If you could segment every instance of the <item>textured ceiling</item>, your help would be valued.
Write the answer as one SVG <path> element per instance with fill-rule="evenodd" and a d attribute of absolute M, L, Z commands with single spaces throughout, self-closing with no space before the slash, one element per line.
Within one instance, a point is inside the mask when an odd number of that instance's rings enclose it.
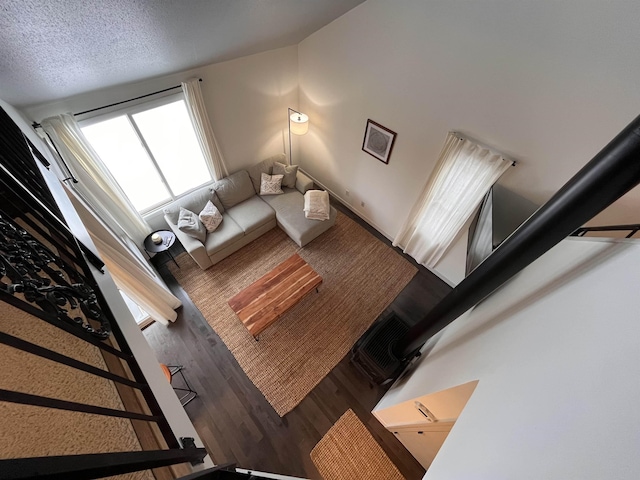
<path fill-rule="evenodd" d="M 297 43 L 364 0 L 41 0 L 0 0 L 0 98 L 18 107 L 46 102 L 93 90 L 167 74 Z"/>

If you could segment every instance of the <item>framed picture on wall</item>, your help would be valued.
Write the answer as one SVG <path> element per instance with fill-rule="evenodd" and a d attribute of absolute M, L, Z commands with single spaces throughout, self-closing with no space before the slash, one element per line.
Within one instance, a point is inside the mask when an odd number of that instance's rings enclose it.
<path fill-rule="evenodd" d="M 382 162 L 388 164 L 397 134 L 391 130 L 368 118 L 363 143 L 362 150 L 376 158 Z"/>

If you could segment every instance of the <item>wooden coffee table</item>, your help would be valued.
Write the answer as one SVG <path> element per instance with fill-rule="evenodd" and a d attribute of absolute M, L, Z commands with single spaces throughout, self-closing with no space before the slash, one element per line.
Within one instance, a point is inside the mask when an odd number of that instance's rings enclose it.
<path fill-rule="evenodd" d="M 307 294 L 318 287 L 322 283 L 322 279 L 299 255 L 295 254 L 229 300 L 228 304 L 237 315 L 248 330 L 257 339 L 258 335 L 301 300 Z"/>

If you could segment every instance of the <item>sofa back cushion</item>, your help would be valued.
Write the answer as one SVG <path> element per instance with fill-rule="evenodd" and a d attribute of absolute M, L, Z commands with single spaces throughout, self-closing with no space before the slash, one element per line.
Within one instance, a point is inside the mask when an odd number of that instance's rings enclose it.
<path fill-rule="evenodd" d="M 183 197 L 176 200 L 162 210 L 164 213 L 172 223 L 177 225 L 181 207 L 194 212 L 200 212 L 210 199 L 220 212 L 220 213 L 224 213 L 224 208 L 217 196 L 213 186 L 208 186 L 199 189 Z"/>
<path fill-rule="evenodd" d="M 231 175 L 216 182 L 213 186 L 218 197 L 225 209 L 228 209 L 254 196 L 255 192 L 249 176 L 246 170 L 242 170 Z"/>
<path fill-rule="evenodd" d="M 255 193 L 258 194 L 260 193 L 261 178 L 261 174 L 264 173 L 271 175 L 272 173 L 272 168 L 275 162 L 285 162 L 285 154 L 278 154 L 268 158 L 253 166 L 248 169 L 247 170 L 252 182 Z"/>

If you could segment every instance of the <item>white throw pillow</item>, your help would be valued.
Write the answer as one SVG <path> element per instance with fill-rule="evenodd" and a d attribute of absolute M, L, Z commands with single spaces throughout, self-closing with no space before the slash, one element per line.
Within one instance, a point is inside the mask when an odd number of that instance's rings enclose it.
<path fill-rule="evenodd" d="M 180 210 L 178 222 L 178 226 L 179 230 L 196 239 L 203 243 L 204 243 L 207 233 L 206 229 L 196 214 L 180 206 Z"/>
<path fill-rule="evenodd" d="M 216 206 L 209 200 L 199 215 L 199 219 L 205 227 L 208 233 L 214 232 L 218 227 L 221 223 L 223 219 L 222 215 Z"/>
<path fill-rule="evenodd" d="M 284 193 L 281 187 L 281 183 L 284 175 L 269 175 L 265 173 L 262 173 L 261 176 L 260 195 L 269 195 L 282 194 Z"/>

